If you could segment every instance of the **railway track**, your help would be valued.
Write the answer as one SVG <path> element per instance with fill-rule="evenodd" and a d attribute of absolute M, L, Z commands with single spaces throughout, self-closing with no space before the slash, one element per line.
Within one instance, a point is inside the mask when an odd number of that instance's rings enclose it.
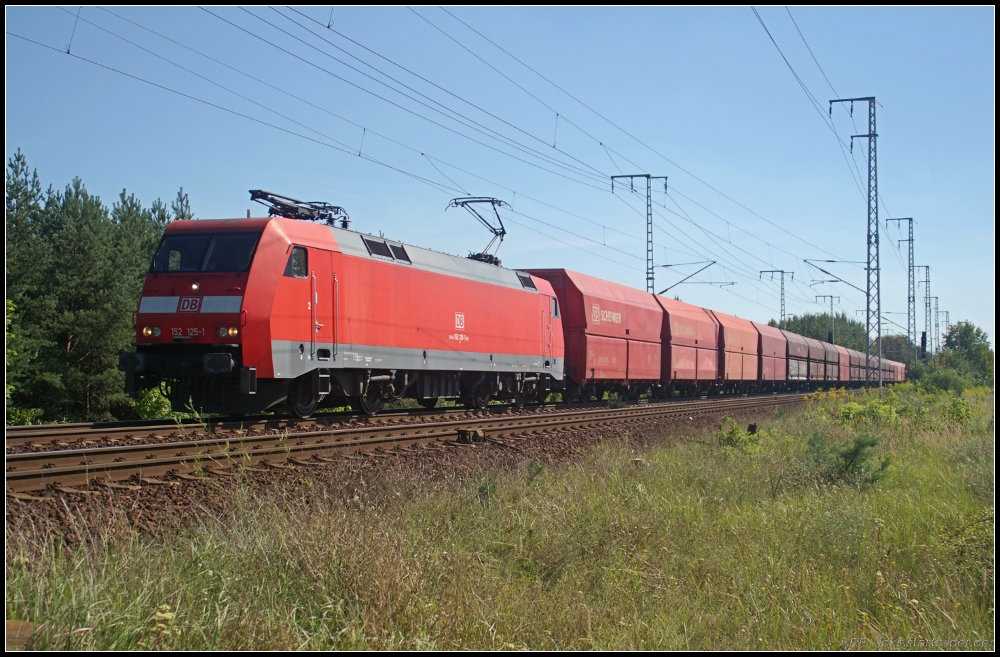
<path fill-rule="evenodd" d="M 49 488 L 68 493 L 87 493 L 77 486 L 133 487 L 138 483 L 158 484 L 166 474 L 181 480 L 201 480 L 213 475 L 265 468 L 282 468 L 313 465 L 345 458 L 358 458 L 370 453 L 409 452 L 473 443 L 480 440 L 514 440 L 519 435 L 586 430 L 614 424 L 635 424 L 658 418 L 766 408 L 803 401 L 804 394 L 779 395 L 645 404 L 622 408 L 574 409 L 540 413 L 471 415 L 463 409 L 464 417 L 447 417 L 417 424 L 362 424 L 316 428 L 293 427 L 294 431 L 286 430 L 259 435 L 215 434 L 216 428 L 202 426 L 203 433 L 185 440 L 27 452 L 6 455 L 6 486 L 8 494 L 30 499 L 29 493 Z"/>
<path fill-rule="evenodd" d="M 361 424 L 379 425 L 434 421 L 447 418 L 458 418 L 511 413 L 513 407 L 508 404 L 497 404 L 478 411 L 461 406 L 427 409 L 408 409 L 384 412 L 372 418 L 356 411 L 326 413 L 306 419 L 269 415 L 234 417 L 215 417 L 202 421 L 187 419 L 173 422 L 162 420 L 10 426 L 6 428 L 5 447 L 8 454 L 19 450 L 36 451 L 65 448 L 73 445 L 132 440 L 160 441 L 181 438 L 190 439 L 228 432 L 258 433 L 263 432 L 279 433 L 340 428 Z M 551 412 L 575 408 L 592 408 L 593 404 L 569 403 L 548 403 L 526 406 L 521 412 L 530 413 Z"/>

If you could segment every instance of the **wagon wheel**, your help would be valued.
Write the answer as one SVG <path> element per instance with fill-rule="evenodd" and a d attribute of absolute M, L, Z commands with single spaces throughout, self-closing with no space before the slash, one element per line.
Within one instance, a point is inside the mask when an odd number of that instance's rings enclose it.
<path fill-rule="evenodd" d="M 418 404 L 422 407 L 426 409 L 432 409 L 438 404 L 439 398 L 435 397 L 433 398 L 424 398 L 418 399 Z"/>
<path fill-rule="evenodd" d="M 384 400 L 380 389 L 374 385 L 369 385 L 366 394 L 352 398 L 352 405 L 366 415 L 373 416 L 382 411 L 384 404 Z"/>
<path fill-rule="evenodd" d="M 311 387 L 306 380 L 294 381 L 289 385 L 289 390 L 286 404 L 289 411 L 296 416 L 303 419 L 310 417 L 315 411 L 320 400 L 319 396 L 312 393 Z"/>

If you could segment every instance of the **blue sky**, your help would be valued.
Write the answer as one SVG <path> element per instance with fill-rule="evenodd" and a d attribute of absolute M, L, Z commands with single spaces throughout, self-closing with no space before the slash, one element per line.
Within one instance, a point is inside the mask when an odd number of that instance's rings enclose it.
<path fill-rule="evenodd" d="M 994 8 L 761 8 L 757 10 L 781 53 L 750 8 L 251 8 L 17 8 L 6 9 L 6 156 L 20 148 L 46 184 L 62 187 L 75 176 L 110 204 L 124 188 L 147 204 L 159 196 L 168 202 L 182 186 L 199 218 L 264 215 L 264 207 L 249 202 L 249 188 L 345 206 L 359 230 L 461 255 L 484 248 L 491 237 L 470 215 L 445 207 L 453 196 L 500 197 L 514 208 L 503 215 L 508 234 L 498 254 L 509 267 L 566 267 L 640 288 L 645 286 L 645 183 L 611 192 L 610 175 L 641 173 L 668 177 L 668 192 L 654 186 L 654 256 L 656 268 L 656 291 L 672 285 L 712 259 L 719 263 L 669 291 L 682 300 L 763 322 L 780 314 L 779 285 L 760 270 L 794 271 L 786 286 L 787 314 L 823 311 L 816 295 L 837 295 L 836 309 L 863 320 L 865 273 L 862 264 L 820 264 L 847 283 L 814 283 L 831 279 L 803 259 L 865 260 L 867 140 L 851 142 L 850 135 L 866 133 L 867 104 L 828 109 L 830 98 L 876 96 L 884 332 L 906 333 L 906 229 L 887 217 L 914 217 L 916 264 L 931 266 L 931 290 L 952 321 L 971 320 L 995 338 L 995 12 Z M 923 329 L 923 291 L 917 290 L 917 327 Z"/>

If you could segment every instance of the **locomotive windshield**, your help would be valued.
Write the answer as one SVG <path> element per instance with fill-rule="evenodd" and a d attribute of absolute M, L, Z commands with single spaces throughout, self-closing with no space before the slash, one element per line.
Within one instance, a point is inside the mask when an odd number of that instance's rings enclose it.
<path fill-rule="evenodd" d="M 246 271 L 249 267 L 260 233 L 234 232 L 214 234 L 191 234 L 165 235 L 158 248 L 150 270 L 157 273 L 182 272 L 235 272 Z"/>

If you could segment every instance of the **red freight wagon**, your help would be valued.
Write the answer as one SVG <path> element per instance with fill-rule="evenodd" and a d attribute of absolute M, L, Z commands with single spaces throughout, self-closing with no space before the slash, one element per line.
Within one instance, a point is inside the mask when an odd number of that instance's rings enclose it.
<path fill-rule="evenodd" d="M 750 321 L 715 311 L 711 311 L 720 324 L 720 378 L 724 381 L 756 381 L 758 377 L 758 352 L 759 334 Z"/>
<path fill-rule="evenodd" d="M 830 343 L 821 341 L 823 347 L 825 352 L 825 380 L 834 382 L 839 380 L 839 370 L 840 356 L 836 346 Z"/>
<path fill-rule="evenodd" d="M 842 383 L 847 383 L 851 380 L 850 371 L 850 365 L 851 361 L 850 350 L 840 345 L 834 345 L 838 353 L 838 375 L 837 380 Z"/>
<path fill-rule="evenodd" d="M 788 381 L 806 381 L 809 377 L 809 368 L 808 364 L 809 352 L 809 347 L 808 343 L 804 337 L 786 330 L 781 331 L 787 340 L 788 350 L 787 354 L 788 360 Z"/>
<path fill-rule="evenodd" d="M 865 354 L 856 350 L 849 350 L 851 361 L 850 363 L 851 373 L 850 377 L 852 381 L 864 381 L 865 377 L 864 364 Z"/>
<path fill-rule="evenodd" d="M 780 329 L 764 324 L 751 322 L 760 335 L 759 348 L 760 359 L 759 364 L 759 375 L 758 380 L 762 382 L 772 381 L 783 382 L 787 379 L 787 339 Z"/>
<path fill-rule="evenodd" d="M 174 410 L 182 410 L 189 401 L 205 412 L 258 412 L 286 402 L 290 411 L 309 416 L 320 402 L 339 404 L 350 399 L 367 412 L 377 412 L 383 400 L 405 396 L 433 406 L 438 397 L 459 397 L 479 407 L 493 396 L 507 399 L 528 398 L 562 379 L 563 349 L 559 310 L 551 286 L 524 273 L 308 221 L 273 217 L 266 219 L 172 222 L 167 228 L 145 282 L 137 316 L 137 352 L 119 358 L 133 391 L 166 384 Z"/>
<path fill-rule="evenodd" d="M 562 323 L 565 333 L 566 355 L 565 370 L 567 379 L 578 385 L 631 385 L 637 382 L 654 382 L 660 380 L 662 351 L 660 341 L 664 312 L 652 295 L 633 288 L 563 269 L 529 270 L 530 275 L 550 282 L 563 311 Z"/>
<path fill-rule="evenodd" d="M 883 358 L 882 361 L 883 383 L 895 382 L 895 372 L 894 365 L 893 361 L 889 361 Z"/>
<path fill-rule="evenodd" d="M 809 378 L 810 382 L 821 382 L 825 380 L 825 361 L 826 353 L 821 342 L 815 339 L 803 336 L 809 348 Z"/>
<path fill-rule="evenodd" d="M 690 304 L 656 295 L 655 300 L 664 311 L 661 336 L 663 348 L 662 357 L 662 375 L 664 383 L 675 388 L 687 388 L 689 393 L 693 387 L 716 382 L 719 375 L 719 357 L 718 322 L 710 311 Z"/>

